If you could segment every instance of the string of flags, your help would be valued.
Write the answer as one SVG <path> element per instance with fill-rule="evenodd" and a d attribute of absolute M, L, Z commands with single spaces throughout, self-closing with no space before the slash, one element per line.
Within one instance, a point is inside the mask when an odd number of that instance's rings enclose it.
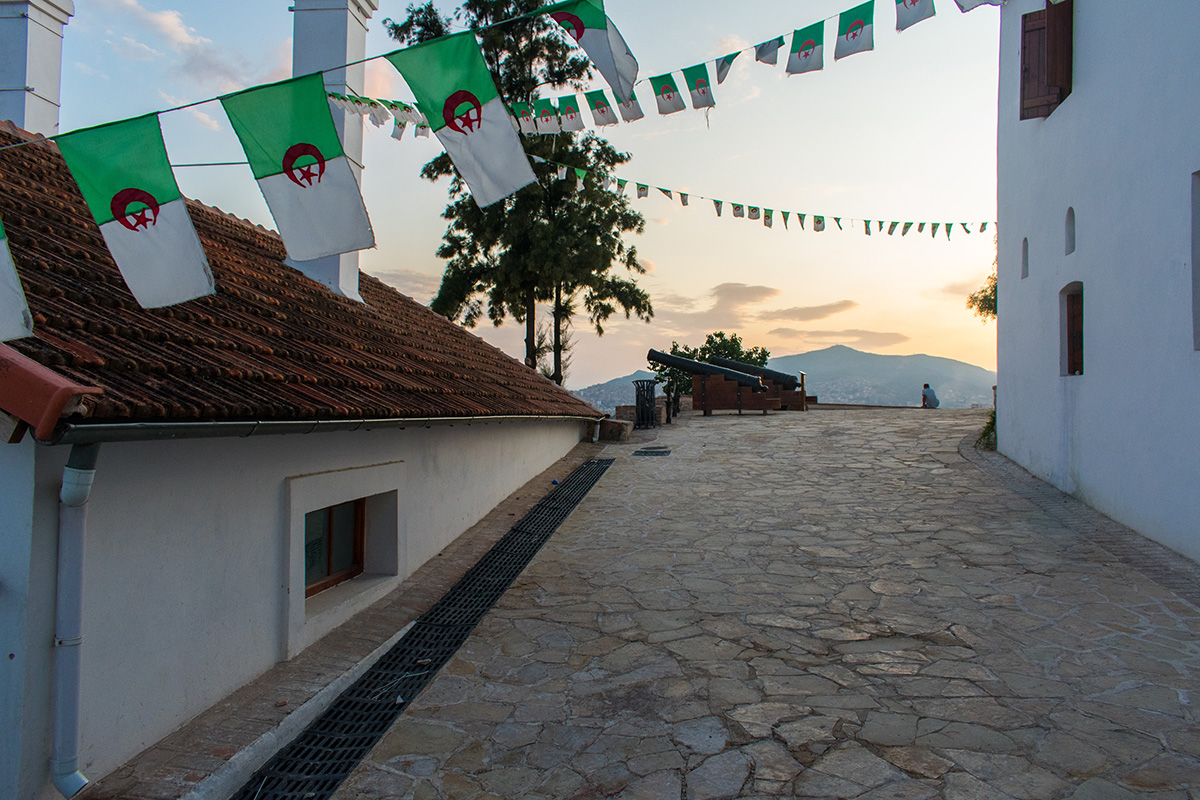
<path fill-rule="evenodd" d="M 860 229 L 867 236 L 879 234 L 907 236 L 911 231 L 921 235 L 928 230 L 934 239 L 941 232 L 949 239 L 956 228 L 961 228 L 965 234 L 982 233 L 997 226 L 994 221 L 976 222 L 918 222 L 873 220 L 780 210 L 742 203 L 735 203 L 673 189 L 602 175 L 597 182 L 600 189 L 625 195 L 629 184 L 633 182 L 636 199 L 649 198 L 652 188 L 669 200 L 678 199 L 682 207 L 689 207 L 694 199 L 711 201 L 716 217 L 722 217 L 727 206 L 732 217 L 762 221 L 765 228 L 773 228 L 777 218 L 788 231 L 792 221 L 804 232 L 810 223 L 812 232 L 822 232 L 835 226 L 838 231 L 852 231 Z M 530 156 L 534 161 L 555 167 L 558 180 L 574 180 L 574 189 L 581 192 L 586 186 L 586 179 L 594 176 L 585 168 L 573 167 L 536 156 Z"/>
<path fill-rule="evenodd" d="M 158 115 L 219 100 L 241 144 L 291 259 L 302 262 L 375 246 L 375 237 L 356 179 L 336 133 L 329 104 L 366 115 L 378 126 L 394 119 L 396 139 L 410 122 L 419 136 L 437 135 L 479 207 L 489 206 L 536 180 L 517 131 L 548 133 L 584 128 L 576 95 L 536 100 L 528 109 L 503 103 L 473 31 L 467 30 L 385 54 L 415 94 L 415 104 L 326 94 L 321 72 L 53 137 L 136 301 L 146 307 L 168 306 L 214 293 L 214 280 L 167 157 Z M 618 100 L 616 108 L 626 122 L 645 117 L 635 94 L 639 64 L 604 9 L 603 0 L 562 0 L 522 16 L 546 14 L 560 24 L 586 54 Z M 30 335 L 31 318 L 0 224 L 0 341 Z M 873 48 L 874 0 L 870 0 L 840 14 L 835 59 Z M 824 21 L 795 32 L 788 70 L 812 71 L 822 58 Z M 681 71 L 694 108 L 714 107 L 706 62 Z M 675 113 L 686 107 L 674 77 L 668 73 L 650 79 L 661 114 Z M 898 28 L 933 16 L 933 0 L 896 0 Z M 596 125 L 616 124 L 616 115 L 603 89 L 585 94 Z M 774 64 L 785 37 L 778 37 L 754 47 L 758 60 Z M 732 213 L 773 224 L 775 210 L 732 204 Z M 738 52 L 716 61 L 717 82 L 722 83 Z M 955 0 L 964 12 L 982 4 L 999 5 L 1003 0 Z M 825 216 L 811 215 L 814 231 L 825 230 Z M 794 215 L 802 229 L 809 214 Z M 786 229 L 791 212 L 779 212 Z M 711 200 L 719 217 L 723 201 Z M 638 183 L 639 197 L 650 187 Z M 576 173 L 578 187 L 587 175 Z M 832 217 L 840 229 L 844 218 Z M 914 223 L 904 223 L 903 236 Z M 683 206 L 690 196 L 680 193 Z M 900 223 L 890 223 L 889 235 Z"/>

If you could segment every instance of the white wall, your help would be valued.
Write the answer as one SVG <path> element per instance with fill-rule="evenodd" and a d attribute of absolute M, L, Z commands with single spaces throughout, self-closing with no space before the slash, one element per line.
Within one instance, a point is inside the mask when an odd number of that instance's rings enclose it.
<path fill-rule="evenodd" d="M 517 421 L 411 429 L 103 445 L 89 509 L 85 562 L 81 766 L 88 777 L 96 780 L 286 657 L 295 653 L 391 589 L 521 485 L 570 450 L 582 437 L 583 423 Z M 379 495 L 367 513 L 393 526 L 392 573 L 363 576 L 305 601 L 303 581 L 303 512 L 364 495 Z M 57 503 L 54 491 L 68 448 L 37 448 L 38 478 L 52 489 L 36 498 L 34 527 L 50 527 L 35 543 L 31 569 L 35 572 L 48 561 L 52 580 Z M 26 720 L 42 726 L 50 712 L 49 669 L 28 677 Z M 48 662 L 53 619 L 45 616 L 29 637 L 35 657 Z M 22 771 L 45 775 L 49 741 L 42 735 Z M 53 580 L 43 584 L 32 604 L 53 608 Z M 369 537 L 367 561 L 375 557 Z"/>
<path fill-rule="evenodd" d="M 1200 169 L 1200 104 L 1194 103 L 1200 70 L 1193 39 L 1200 26 L 1200 4 L 1163 0 L 1130 3 L 1114 0 L 1076 2 L 1073 92 L 1046 120 L 1019 120 L 1021 14 L 1045 7 L 1043 0 L 1009 0 L 1003 10 L 999 104 L 999 228 L 998 428 L 1000 450 L 1036 474 L 1131 527 L 1195 559 L 1200 559 L 1200 491 L 1196 490 L 1200 466 L 1200 355 L 1193 340 L 1192 174 Z M 1074 280 L 1084 283 L 1084 375 L 1061 376 L 1059 291 Z M 1075 208 L 1077 249 L 1065 255 L 1065 226 L 1068 207 Z M 1026 236 L 1029 243 L 1029 277 L 1021 279 L 1021 247 Z"/>

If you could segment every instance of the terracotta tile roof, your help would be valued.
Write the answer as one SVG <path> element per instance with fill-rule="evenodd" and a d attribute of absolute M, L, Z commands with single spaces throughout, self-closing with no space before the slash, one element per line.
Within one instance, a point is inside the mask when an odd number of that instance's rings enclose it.
<path fill-rule="evenodd" d="M 187 204 L 215 276 L 217 294 L 164 309 L 142 309 L 129 293 L 67 168 L 52 143 L 42 142 L 0 151 L 0 212 L 34 319 L 34 336 L 9 342 L 11 348 L 74 383 L 103 390 L 102 396 L 85 398 L 87 422 L 289 420 L 525 415 L 600 416 L 599 412 L 490 345 L 372 277 L 359 277 L 365 306 L 336 295 L 284 264 L 285 250 L 277 234 L 191 200 Z M 0 123 L 0 146 L 34 137 L 6 123 Z M 29 422 L 6 402 L 0 376 L 0 407 Z"/>

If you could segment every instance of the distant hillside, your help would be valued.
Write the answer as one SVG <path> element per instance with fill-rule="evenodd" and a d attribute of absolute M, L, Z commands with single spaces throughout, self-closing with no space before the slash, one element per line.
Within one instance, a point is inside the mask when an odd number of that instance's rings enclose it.
<path fill-rule="evenodd" d="M 976 404 L 990 408 L 993 401 L 992 387 L 996 382 L 997 373 L 952 359 L 925 355 L 895 356 L 866 353 L 840 344 L 825 349 L 769 359 L 768 367 L 790 373 L 805 372 L 808 395 L 816 394 L 821 402 L 879 405 L 919 406 L 923 383 L 931 383 L 943 407 L 962 408 Z"/>
<path fill-rule="evenodd" d="M 654 379 L 654 373 L 643 370 L 639 370 L 631 374 L 613 379 L 607 382 L 593 385 L 571 393 L 589 403 L 602 412 L 612 414 L 617 405 L 633 405 L 635 401 L 635 394 L 632 380 Z"/>

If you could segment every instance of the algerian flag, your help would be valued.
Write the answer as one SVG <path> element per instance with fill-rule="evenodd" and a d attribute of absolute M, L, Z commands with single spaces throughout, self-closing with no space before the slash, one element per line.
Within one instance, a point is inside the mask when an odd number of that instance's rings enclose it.
<path fill-rule="evenodd" d="M 900 223 L 896 221 L 892 221 L 889 225 L 888 230 L 888 235 L 893 236 L 896 229 Z"/>
<path fill-rule="evenodd" d="M 834 220 L 837 225 L 839 230 L 844 230 L 841 223 L 841 218 L 839 217 L 833 217 Z"/>
<path fill-rule="evenodd" d="M 869 1 L 842 13 L 839 17 L 839 31 L 835 51 L 835 60 L 861 52 L 873 50 L 873 22 L 874 0 Z"/>
<path fill-rule="evenodd" d="M 864 219 L 864 229 L 865 235 L 869 236 L 873 234 L 871 234 L 870 221 Z"/>
<path fill-rule="evenodd" d="M 683 75 L 690 91 L 693 108 L 697 109 L 714 107 L 715 103 L 712 95 L 708 72 L 706 64 L 702 63 L 682 70 Z"/>
<path fill-rule="evenodd" d="M 576 183 L 575 187 L 577 191 L 583 191 L 585 184 L 585 178 L 588 172 L 585 168 L 573 168 L 576 175 Z"/>
<path fill-rule="evenodd" d="M 472 31 L 463 32 L 431 40 L 387 55 L 388 60 L 399 70 L 425 112 L 435 133 L 470 190 L 477 205 L 485 208 L 537 180 L 518 136 L 507 120 L 507 114 Z"/>
<path fill-rule="evenodd" d="M 773 226 L 773 209 L 763 209 L 763 217 L 764 225 L 769 228 Z"/>
<path fill-rule="evenodd" d="M 659 114 L 665 115 L 684 110 L 686 106 L 679 92 L 676 82 L 671 74 L 669 73 L 649 79 L 655 91 Z"/>
<path fill-rule="evenodd" d="M 646 198 L 648 195 L 648 185 L 640 183 L 636 185 L 636 194 L 637 198 Z"/>
<path fill-rule="evenodd" d="M 804 230 L 806 214 L 796 213 L 797 219 L 802 230 Z"/>
<path fill-rule="evenodd" d="M 572 94 L 560 98 L 558 104 L 562 130 L 567 131 L 579 131 L 584 130 L 584 124 L 576 95 Z"/>
<path fill-rule="evenodd" d="M 897 31 L 902 31 L 919 22 L 935 16 L 934 0 L 896 0 L 897 22 Z"/>
<path fill-rule="evenodd" d="M 601 126 L 614 125 L 618 123 L 617 114 L 609 103 L 606 93 L 602 89 L 586 93 L 585 97 L 591 110 L 595 126 Z"/>
<path fill-rule="evenodd" d="M 618 108 L 622 118 L 626 122 L 631 122 L 639 120 L 644 117 L 644 113 L 637 98 L 635 93 L 631 90 L 628 100 L 621 101 L 619 94 L 617 98 L 620 102 Z"/>
<path fill-rule="evenodd" d="M 789 212 L 787 211 L 781 211 L 781 215 L 783 223 L 786 231 L 788 228 Z"/>
<path fill-rule="evenodd" d="M 935 238 L 941 223 L 931 223 L 931 237 Z"/>
<path fill-rule="evenodd" d="M 813 217 L 813 230 L 816 232 L 823 232 L 825 229 L 825 221 L 824 217 L 819 215 Z"/>
<path fill-rule="evenodd" d="M 759 207 L 750 206 L 749 209 L 748 218 L 751 220 L 756 220 L 760 218 L 761 210 Z"/>
<path fill-rule="evenodd" d="M 681 192 L 679 194 L 681 201 L 681 205 L 685 207 L 689 205 L 689 194 Z"/>
<path fill-rule="evenodd" d="M 777 53 L 779 49 L 784 43 L 784 38 L 781 36 L 766 42 L 764 42 L 755 46 L 755 57 L 757 61 L 771 65 L 777 64 Z"/>
<path fill-rule="evenodd" d="M 563 26 L 585 52 L 619 98 L 631 97 L 634 85 L 637 81 L 638 63 L 622 36 L 605 13 L 603 0 L 567 0 L 542 7 L 537 13 L 547 13 Z"/>
<path fill-rule="evenodd" d="M 214 293 L 211 270 L 170 167 L 157 115 L 153 114 L 83 130 L 57 137 L 56 142 L 93 215 L 116 264 L 135 299 L 145 308 L 168 306 Z M 330 113 L 322 85 L 314 97 L 313 103 L 331 120 Z"/>
<path fill-rule="evenodd" d="M 220 100 L 248 158 L 249 164 L 274 218 L 290 258 L 301 262 L 372 247 L 376 242 L 351 163 L 345 155 L 326 104 L 315 100 L 324 94 L 322 75 L 314 74 L 244 91 Z M 504 111 L 504 129 L 513 131 Z"/>
<path fill-rule="evenodd" d="M 722 208 L 723 204 L 722 201 L 713 199 L 712 203 L 713 201 L 715 211 L 717 216 L 720 217 L 722 214 Z"/>
<path fill-rule="evenodd" d="M 511 105 L 512 110 L 518 121 L 519 129 L 521 133 L 528 134 L 535 134 L 537 131 L 529 103 L 519 102 L 513 102 Z"/>
<path fill-rule="evenodd" d="M 560 132 L 560 127 L 557 107 L 552 99 L 538 99 L 533 102 L 533 113 L 538 134 L 555 134 Z"/>
<path fill-rule="evenodd" d="M 617 179 L 617 193 L 623 196 L 628 182 L 626 179 Z"/>
<path fill-rule="evenodd" d="M 32 319 L 20 281 L 9 248 L 2 221 L 0 221 L 0 342 L 32 335 Z"/>
<path fill-rule="evenodd" d="M 661 187 L 657 187 L 662 194 L 669 199 L 674 199 L 673 195 L 671 190 L 662 188 Z"/>
<path fill-rule="evenodd" d="M 790 55 L 786 69 L 788 74 L 799 74 L 810 71 L 821 70 L 823 66 L 823 53 L 824 21 L 794 31 Z"/>
<path fill-rule="evenodd" d="M 734 204 L 732 208 L 733 208 L 733 216 L 739 218 L 743 218 L 745 215 L 745 207 L 741 204 Z"/>
<path fill-rule="evenodd" d="M 988 5 L 999 6 L 1003 4 L 1004 0 L 955 0 L 961 11 L 966 12 L 983 5 Z"/>
<path fill-rule="evenodd" d="M 715 62 L 718 84 L 722 84 L 729 72 L 732 66 L 733 62 L 740 53 L 739 51 L 722 57 Z"/>

